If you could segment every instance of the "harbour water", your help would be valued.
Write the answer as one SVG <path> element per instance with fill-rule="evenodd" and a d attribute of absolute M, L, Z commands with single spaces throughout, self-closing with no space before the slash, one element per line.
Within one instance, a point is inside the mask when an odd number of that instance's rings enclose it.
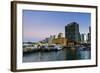
<path fill-rule="evenodd" d="M 28 53 L 23 55 L 23 62 L 38 62 L 51 61 L 61 61 L 74 60 L 80 60 L 91 59 L 91 50 L 84 50 L 76 49 L 78 50 L 74 49 L 66 49 L 65 47 L 65 49 L 58 51 L 42 52 L 34 52 Z"/>

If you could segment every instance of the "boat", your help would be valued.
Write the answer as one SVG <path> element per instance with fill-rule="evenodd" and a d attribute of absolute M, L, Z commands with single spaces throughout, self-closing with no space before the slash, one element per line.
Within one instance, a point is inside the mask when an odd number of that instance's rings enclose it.
<path fill-rule="evenodd" d="M 53 44 L 48 46 L 49 50 L 54 51 L 58 51 L 62 49 L 63 48 L 59 45 Z"/>
<path fill-rule="evenodd" d="M 78 48 L 80 49 L 79 50 L 83 51 L 87 51 L 91 49 L 90 47 L 82 46 Z"/>

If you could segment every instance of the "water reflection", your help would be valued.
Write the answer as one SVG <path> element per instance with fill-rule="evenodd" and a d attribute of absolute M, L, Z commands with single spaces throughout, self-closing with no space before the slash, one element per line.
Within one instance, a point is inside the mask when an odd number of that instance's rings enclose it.
<path fill-rule="evenodd" d="M 65 49 L 58 51 L 44 52 L 37 52 L 25 54 L 23 56 L 23 62 L 35 62 L 48 61 L 57 61 L 70 60 L 77 60 L 90 59 L 91 57 L 91 51 L 89 50 L 82 50 L 73 48 L 67 49 L 69 48 L 65 48 Z"/>

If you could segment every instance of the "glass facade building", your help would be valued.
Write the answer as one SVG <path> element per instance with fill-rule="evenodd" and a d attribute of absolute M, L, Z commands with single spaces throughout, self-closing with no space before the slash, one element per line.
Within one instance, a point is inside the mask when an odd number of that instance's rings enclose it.
<path fill-rule="evenodd" d="M 72 22 L 68 24 L 65 26 L 65 38 L 66 38 L 70 41 L 77 42 L 75 43 L 80 43 L 80 38 L 79 25 L 77 22 Z"/>

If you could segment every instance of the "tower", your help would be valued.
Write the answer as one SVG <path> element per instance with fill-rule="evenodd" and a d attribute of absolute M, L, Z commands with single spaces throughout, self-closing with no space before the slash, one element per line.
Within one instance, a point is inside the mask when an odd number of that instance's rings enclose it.
<path fill-rule="evenodd" d="M 68 24 L 65 26 L 65 38 L 66 38 L 70 41 L 72 41 L 78 43 L 80 42 L 80 37 L 79 28 L 79 24 L 76 22 L 72 22 Z"/>

